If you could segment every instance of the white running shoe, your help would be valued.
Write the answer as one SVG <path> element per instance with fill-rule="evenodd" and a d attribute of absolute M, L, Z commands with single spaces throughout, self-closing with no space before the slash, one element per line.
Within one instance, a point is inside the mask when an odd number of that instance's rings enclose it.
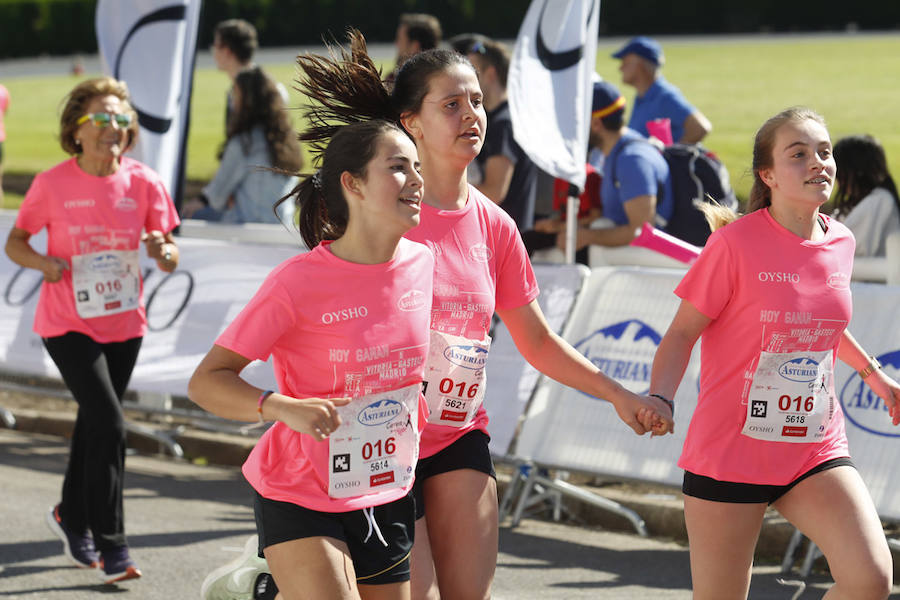
<path fill-rule="evenodd" d="M 254 587 L 258 577 L 262 573 L 269 573 L 269 568 L 264 558 L 258 557 L 258 543 L 257 536 L 253 535 L 248 539 L 240 556 L 227 564 L 211 572 L 204 580 L 201 587 L 201 600 L 254 600 Z"/>

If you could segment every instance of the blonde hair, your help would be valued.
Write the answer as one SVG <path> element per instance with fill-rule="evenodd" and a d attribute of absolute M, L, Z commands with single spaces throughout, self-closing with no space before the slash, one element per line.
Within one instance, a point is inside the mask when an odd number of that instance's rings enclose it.
<path fill-rule="evenodd" d="M 808 107 L 797 106 L 783 110 L 766 121 L 757 131 L 754 142 L 752 161 L 753 182 L 747 206 L 747 214 L 771 205 L 771 189 L 761 178 L 760 171 L 771 168 L 774 162 L 773 150 L 777 131 L 785 124 L 812 120 L 826 127 L 825 119 L 819 114 Z M 712 231 L 730 223 L 743 215 L 716 203 L 703 203 L 701 209 Z"/>
<path fill-rule="evenodd" d="M 81 154 L 82 148 L 75 140 L 74 134 L 80 126 L 77 121 L 87 113 L 87 106 L 95 98 L 113 95 L 118 98 L 122 103 L 124 113 L 131 114 L 132 120 L 126 131 L 127 135 L 126 149 L 130 148 L 136 139 L 139 128 L 137 121 L 137 115 L 130 103 L 128 90 L 125 82 L 117 80 L 111 77 L 102 77 L 83 81 L 70 91 L 63 100 L 63 107 L 60 119 L 60 145 L 67 154 L 74 155 Z"/>

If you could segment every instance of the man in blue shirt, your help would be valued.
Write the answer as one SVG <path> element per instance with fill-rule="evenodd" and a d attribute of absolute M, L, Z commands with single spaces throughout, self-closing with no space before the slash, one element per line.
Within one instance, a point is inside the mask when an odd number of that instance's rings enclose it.
<path fill-rule="evenodd" d="M 622 60 L 620 70 L 623 82 L 636 88 L 637 94 L 629 122 L 629 127 L 645 136 L 650 135 L 646 123 L 658 119 L 669 119 L 672 137 L 672 141 L 682 143 L 698 143 L 713 129 L 710 121 L 698 110 L 689 103 L 679 89 L 670 83 L 661 75 L 660 70 L 665 61 L 661 46 L 653 39 L 641 36 L 631 40 L 611 56 Z"/>
<path fill-rule="evenodd" d="M 673 204 L 668 165 L 659 150 L 638 133 L 624 126 L 625 99 L 616 87 L 605 81 L 594 83 L 591 128 L 591 141 L 599 146 L 605 156 L 601 189 L 602 216 L 612 222 L 611 226 L 599 229 L 579 228 L 576 238 L 576 250 L 589 245 L 625 246 L 635 239 L 644 223 L 654 225 L 671 217 Z M 564 232 L 559 235 L 557 243 L 564 244 Z"/>

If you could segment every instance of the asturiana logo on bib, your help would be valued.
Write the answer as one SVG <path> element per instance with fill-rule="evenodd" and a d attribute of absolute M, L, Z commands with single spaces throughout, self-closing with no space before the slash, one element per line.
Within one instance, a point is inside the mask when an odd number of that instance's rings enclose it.
<path fill-rule="evenodd" d="M 322 314 L 321 319 L 322 323 L 328 325 L 338 322 L 351 320 L 353 319 L 365 317 L 369 314 L 366 306 L 359 306 L 339 310 L 337 311 L 330 311 Z"/>
<path fill-rule="evenodd" d="M 103 254 L 92 259 L 89 265 L 89 270 L 97 272 L 107 272 L 111 270 L 114 270 L 119 266 L 120 262 L 119 258 L 113 254 Z"/>
<path fill-rule="evenodd" d="M 841 290 L 848 289 L 850 284 L 850 275 L 845 273 L 835 272 L 828 276 L 826 283 L 830 288 Z"/>
<path fill-rule="evenodd" d="M 77 199 L 75 200 L 69 200 L 64 202 L 63 205 L 65 209 L 88 208 L 92 208 L 96 205 L 94 199 Z"/>
<path fill-rule="evenodd" d="M 893 426 L 888 409 L 883 400 L 867 386 L 858 373 L 853 373 L 840 391 L 839 398 L 848 421 L 857 427 L 871 434 L 888 437 L 900 437 L 900 430 Z M 900 350 L 896 350 L 877 357 L 886 373 L 895 379 L 900 371 Z"/>
<path fill-rule="evenodd" d="M 798 273 L 786 272 L 758 272 L 758 280 L 762 282 L 781 283 L 800 283 L 800 277 Z"/>
<path fill-rule="evenodd" d="M 138 205 L 136 200 L 126 197 L 122 197 L 115 201 L 114 206 L 117 210 L 130 212 L 137 210 Z"/>
<path fill-rule="evenodd" d="M 488 350 L 479 346 L 471 345 L 456 345 L 448 346 L 444 351 L 444 356 L 448 361 L 461 367 L 473 370 L 484 368 L 488 354 Z"/>
<path fill-rule="evenodd" d="M 637 393 L 647 393 L 649 389 L 650 374 L 653 358 L 662 336 L 648 324 L 636 319 L 629 319 L 597 330 L 576 344 L 575 348 L 583 354 L 604 373 L 615 379 L 630 391 Z"/>
<path fill-rule="evenodd" d="M 402 406 L 399 402 L 389 399 L 383 399 L 369 404 L 358 413 L 358 420 L 362 425 L 369 426 L 378 426 L 390 422 L 400 414 L 402 410 Z"/>
<path fill-rule="evenodd" d="M 492 250 L 484 243 L 478 243 L 470 247 L 469 254 L 472 259 L 478 262 L 488 262 L 493 256 Z"/>
<path fill-rule="evenodd" d="M 818 373 L 819 363 L 809 358 L 803 357 L 799 357 L 786 362 L 779 367 L 778 372 L 780 376 L 791 381 L 800 382 L 808 382 L 816 380 Z"/>
<path fill-rule="evenodd" d="M 403 311 L 410 312 L 422 309 L 425 306 L 427 297 L 421 290 L 410 290 L 399 299 L 397 303 L 398 308 Z"/>

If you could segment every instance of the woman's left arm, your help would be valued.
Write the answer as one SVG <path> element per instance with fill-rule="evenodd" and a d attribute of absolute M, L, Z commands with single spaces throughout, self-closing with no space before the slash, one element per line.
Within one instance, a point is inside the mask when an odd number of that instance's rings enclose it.
<path fill-rule="evenodd" d="M 673 428 L 673 420 L 664 416 L 669 414 L 668 408 L 661 400 L 637 396 L 606 375 L 558 335 L 550 329 L 536 300 L 517 308 L 497 311 L 510 333 L 519 351 L 528 362 L 542 373 L 563 384 L 612 403 L 619 417 L 639 435 L 653 430 L 654 434 L 670 432 Z M 644 419 L 639 419 L 639 415 L 644 415 Z"/>
<path fill-rule="evenodd" d="M 846 328 L 843 333 L 837 355 L 839 359 L 858 372 L 872 391 L 885 401 L 894 425 L 900 424 L 900 385 L 885 373 L 872 356 L 868 355 Z"/>
<path fill-rule="evenodd" d="M 158 266 L 162 271 L 171 272 L 175 270 L 178 264 L 179 258 L 179 250 L 177 245 L 171 232 L 163 234 L 161 231 L 153 230 L 144 234 L 142 241 L 146 244 L 147 252 L 149 257 L 156 260 Z"/>

